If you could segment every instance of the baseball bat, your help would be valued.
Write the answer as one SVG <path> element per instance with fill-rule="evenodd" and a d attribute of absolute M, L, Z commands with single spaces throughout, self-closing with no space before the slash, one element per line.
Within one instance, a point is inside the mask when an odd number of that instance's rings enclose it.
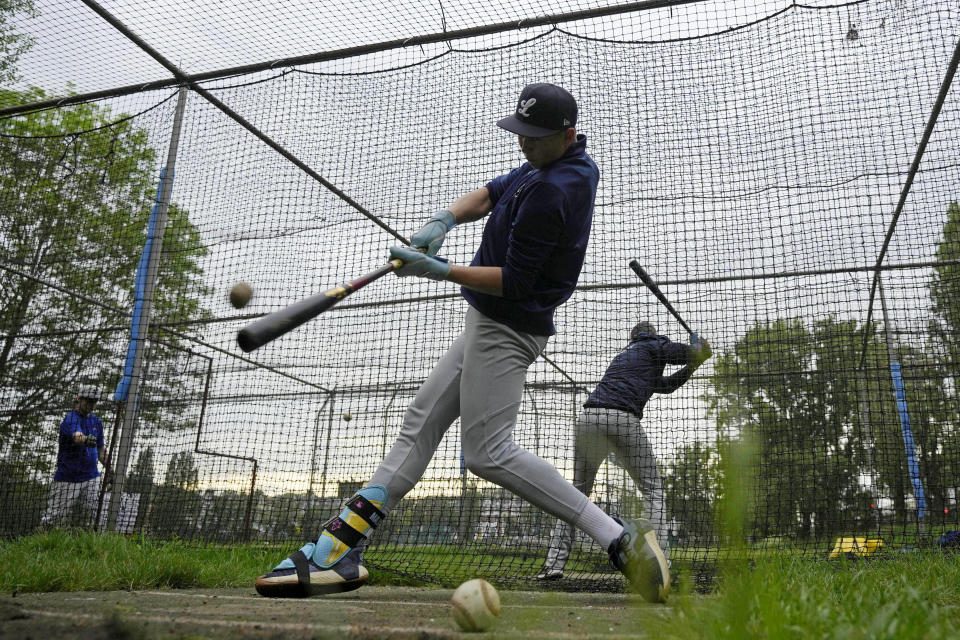
<path fill-rule="evenodd" d="M 285 334 L 329 309 L 354 292 L 402 266 L 403 260 L 394 259 L 379 268 L 324 292 L 306 298 L 261 318 L 241 329 L 237 335 L 237 342 L 243 351 L 249 352 Z"/>
<path fill-rule="evenodd" d="M 695 332 L 691 329 L 681 317 L 655 283 L 636 260 L 632 260 L 629 265 L 656 297 L 678 321 L 681 325 L 689 334 L 694 335 Z"/>

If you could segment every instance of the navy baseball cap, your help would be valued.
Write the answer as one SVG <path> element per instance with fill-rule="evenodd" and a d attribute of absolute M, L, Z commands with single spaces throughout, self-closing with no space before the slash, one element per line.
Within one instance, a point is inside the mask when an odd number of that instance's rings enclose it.
<path fill-rule="evenodd" d="M 518 101 L 515 113 L 498 121 L 497 126 L 513 133 L 532 138 L 546 137 L 575 126 L 578 112 L 576 101 L 570 93 L 561 87 L 547 83 L 538 83 L 525 86 Z"/>

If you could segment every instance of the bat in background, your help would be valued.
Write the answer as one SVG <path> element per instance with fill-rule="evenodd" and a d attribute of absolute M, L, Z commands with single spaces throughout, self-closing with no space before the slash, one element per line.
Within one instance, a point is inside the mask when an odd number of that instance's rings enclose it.
<path fill-rule="evenodd" d="M 354 292 L 403 266 L 403 260 L 394 259 L 379 268 L 324 292 L 311 296 L 261 318 L 243 328 L 238 332 L 237 341 L 243 352 L 249 352 L 285 334 L 329 309 Z"/>
<path fill-rule="evenodd" d="M 660 290 L 656 284 L 645 271 L 641 266 L 637 260 L 632 260 L 629 265 L 642 281 L 666 308 L 679 322 L 684 329 L 690 334 L 696 336 L 695 332 L 690 328 Z"/>

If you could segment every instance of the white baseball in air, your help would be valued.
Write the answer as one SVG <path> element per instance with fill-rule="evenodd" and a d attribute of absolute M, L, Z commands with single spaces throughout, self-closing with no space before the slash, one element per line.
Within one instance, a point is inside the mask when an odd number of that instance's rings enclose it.
<path fill-rule="evenodd" d="M 452 607 L 452 616 L 462 630 L 469 631 L 483 631 L 489 628 L 501 613 L 501 607 L 498 593 L 494 587 L 483 579 L 476 578 L 463 583 L 454 592 L 451 599 Z"/>
<path fill-rule="evenodd" d="M 353 416 L 352 415 L 349 411 L 347 411 L 342 414 L 342 419 L 345 421 L 351 421 Z"/>
<path fill-rule="evenodd" d="M 252 286 L 246 282 L 237 282 L 231 289 L 229 296 L 230 303 L 236 308 L 238 309 L 242 308 L 248 304 L 253 294 Z"/>

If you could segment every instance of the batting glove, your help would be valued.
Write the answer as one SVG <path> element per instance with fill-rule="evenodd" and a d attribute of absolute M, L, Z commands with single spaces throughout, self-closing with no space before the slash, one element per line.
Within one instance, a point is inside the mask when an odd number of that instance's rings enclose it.
<path fill-rule="evenodd" d="M 712 353 L 709 343 L 703 339 L 696 333 L 692 333 L 690 339 L 691 346 L 692 346 L 698 350 L 697 362 L 701 363 L 710 358 Z"/>
<path fill-rule="evenodd" d="M 445 237 L 446 233 L 456 225 L 454 214 L 448 210 L 445 209 L 438 212 L 415 234 L 411 240 L 411 247 L 416 248 L 423 249 L 427 255 L 432 257 L 436 255 L 441 247 Z"/>
<path fill-rule="evenodd" d="M 403 260 L 404 265 L 395 271 L 396 275 L 403 277 L 413 276 L 429 278 L 435 280 L 445 280 L 452 268 L 445 259 L 436 257 L 402 246 L 395 246 L 390 249 L 390 258 Z"/>

